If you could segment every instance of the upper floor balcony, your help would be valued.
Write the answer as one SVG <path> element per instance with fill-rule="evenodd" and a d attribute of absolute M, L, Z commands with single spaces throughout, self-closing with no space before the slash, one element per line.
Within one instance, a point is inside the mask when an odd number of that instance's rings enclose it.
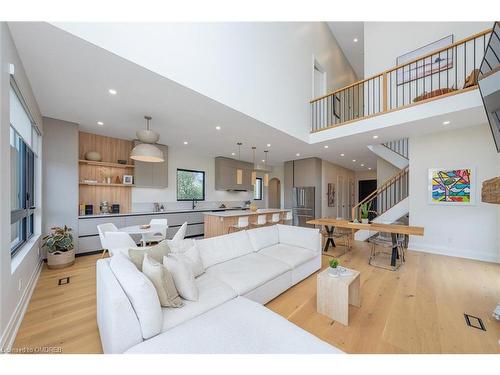
<path fill-rule="evenodd" d="M 477 90 L 477 81 L 479 70 L 491 32 L 491 28 L 377 74 L 310 101 L 311 109 L 311 139 L 312 143 L 330 138 L 341 137 L 363 131 L 376 130 L 376 125 L 385 126 L 418 120 L 420 116 L 437 116 L 448 111 L 458 111 L 479 107 L 481 100 Z M 396 112 L 409 108 L 413 110 L 391 115 Z M 344 128 L 348 123 L 352 126 Z M 426 110 L 418 111 L 418 108 Z"/>

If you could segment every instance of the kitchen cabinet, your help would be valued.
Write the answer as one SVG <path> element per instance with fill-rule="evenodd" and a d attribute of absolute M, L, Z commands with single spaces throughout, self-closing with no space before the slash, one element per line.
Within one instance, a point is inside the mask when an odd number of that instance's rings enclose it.
<path fill-rule="evenodd" d="M 137 187 L 164 188 L 168 186 L 168 146 L 159 144 L 155 144 L 163 153 L 165 161 L 161 163 L 156 163 L 135 161 L 134 176 L 134 185 Z M 141 142 L 134 141 L 134 146 Z"/>
<path fill-rule="evenodd" d="M 215 157 L 215 189 L 229 191 L 227 190 L 240 191 L 253 191 L 253 186 L 251 182 L 251 176 L 253 169 L 253 164 L 236 160 L 234 159 L 223 157 Z M 237 170 L 242 169 L 242 184 L 237 184 Z"/>

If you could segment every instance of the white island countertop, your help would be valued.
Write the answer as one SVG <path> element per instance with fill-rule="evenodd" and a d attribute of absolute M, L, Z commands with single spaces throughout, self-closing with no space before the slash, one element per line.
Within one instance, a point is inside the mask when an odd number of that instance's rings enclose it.
<path fill-rule="evenodd" d="M 237 210 L 217 212 L 205 212 L 204 215 L 222 217 L 232 217 L 247 216 L 263 214 L 267 214 L 280 213 L 284 212 L 291 211 L 291 209 L 258 209 L 257 211 L 243 210 Z"/>

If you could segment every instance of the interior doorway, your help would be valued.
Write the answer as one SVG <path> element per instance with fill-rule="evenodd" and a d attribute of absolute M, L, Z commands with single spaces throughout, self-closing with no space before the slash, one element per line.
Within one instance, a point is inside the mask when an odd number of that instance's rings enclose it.
<path fill-rule="evenodd" d="M 358 202 L 360 202 L 377 189 L 377 182 L 376 178 L 371 180 L 362 180 L 358 181 Z M 369 209 L 373 212 L 369 214 L 369 220 L 373 220 L 377 214 L 372 213 L 377 211 L 377 199 L 374 199 Z"/>
<path fill-rule="evenodd" d="M 281 184 L 279 179 L 277 178 L 273 178 L 269 180 L 268 191 L 268 208 L 280 208 L 281 206 Z"/>

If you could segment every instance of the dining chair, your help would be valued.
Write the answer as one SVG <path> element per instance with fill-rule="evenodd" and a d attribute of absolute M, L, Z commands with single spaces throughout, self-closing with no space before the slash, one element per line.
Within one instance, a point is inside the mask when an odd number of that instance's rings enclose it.
<path fill-rule="evenodd" d="M 149 225 L 150 223 L 150 226 L 155 228 L 155 233 L 152 233 L 143 235 L 143 237 L 146 242 L 147 243 L 160 242 L 166 239 L 166 235 L 168 227 L 168 219 L 151 219 Z"/>
<path fill-rule="evenodd" d="M 118 252 L 125 252 L 126 256 L 128 253 L 128 249 L 138 246 L 133 239 L 128 233 L 124 232 L 116 231 L 111 232 L 106 232 L 105 237 L 105 241 L 107 246 L 107 250 L 108 250 L 111 256 L 112 256 Z"/>
<path fill-rule="evenodd" d="M 270 220 L 268 221 L 267 222 L 267 223 L 272 225 L 277 224 L 281 221 L 281 214 L 279 213 L 273 213 Z"/>
<path fill-rule="evenodd" d="M 371 245 L 371 249 L 369 261 L 369 264 L 375 267 L 387 269 L 394 271 L 398 269 L 405 260 L 405 235 L 393 234 L 385 232 L 378 232 L 377 234 L 369 238 L 368 241 Z M 387 256 L 392 253 L 393 247 L 397 247 L 397 260 L 395 266 L 387 265 L 382 263 L 378 263 L 375 261 L 378 256 L 383 255 Z"/>
<path fill-rule="evenodd" d="M 249 217 L 247 216 L 242 216 L 238 218 L 237 224 L 229 225 L 228 230 L 228 234 L 233 232 L 235 231 L 239 231 L 245 229 L 247 229 L 249 226 Z"/>
<path fill-rule="evenodd" d="M 101 224 L 97 225 L 97 228 L 101 244 L 101 246 L 103 250 L 101 258 L 102 256 L 103 258 L 107 250 L 106 237 L 106 233 L 109 232 L 114 232 L 118 231 L 117 227 L 112 223 L 103 223 L 105 224 Z"/>

